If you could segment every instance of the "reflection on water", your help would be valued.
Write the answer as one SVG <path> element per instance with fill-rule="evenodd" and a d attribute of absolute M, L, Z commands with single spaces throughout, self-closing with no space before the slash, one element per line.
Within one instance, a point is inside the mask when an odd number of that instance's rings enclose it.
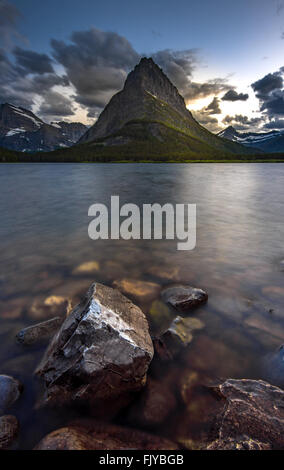
<path fill-rule="evenodd" d="M 0 165 L 1 198 L 0 203 L 1 222 L 0 233 L 1 246 L 0 303 L 0 373 L 8 373 L 21 379 L 25 386 L 25 392 L 13 410 L 21 423 L 20 448 L 32 448 L 45 433 L 69 421 L 79 412 L 68 410 L 68 417 L 64 412 L 39 410 L 35 408 L 39 385 L 32 377 L 32 373 L 45 347 L 23 347 L 15 343 L 14 336 L 21 327 L 52 316 L 52 309 L 42 307 L 46 298 L 53 295 L 72 297 L 74 303 L 93 279 L 111 285 L 113 281 L 125 278 L 145 280 L 164 286 L 179 281 L 207 289 L 210 301 L 194 313 L 205 324 L 205 328 L 196 332 L 193 342 L 170 366 L 152 367 L 152 376 L 173 392 L 177 399 L 177 405 L 162 426 L 151 431 L 170 436 L 185 443 L 205 430 L 205 422 L 213 398 L 200 386 L 206 378 L 246 377 L 258 378 L 263 356 L 281 344 L 284 339 L 283 264 L 284 166 L 280 164 L 197 164 L 193 165 L 141 164 L 118 165 L 35 164 L 31 165 Z M 177 252 L 176 241 L 91 241 L 87 235 L 89 205 L 98 202 L 109 204 L 111 195 L 119 195 L 121 204 L 129 202 L 141 205 L 147 203 L 197 204 L 197 246 L 193 252 Z M 164 328 L 174 317 L 174 313 L 162 305 L 158 298 L 153 301 L 136 300 L 148 316 L 154 335 Z M 81 271 L 75 270 L 78 265 L 90 261 L 94 262 Z"/>

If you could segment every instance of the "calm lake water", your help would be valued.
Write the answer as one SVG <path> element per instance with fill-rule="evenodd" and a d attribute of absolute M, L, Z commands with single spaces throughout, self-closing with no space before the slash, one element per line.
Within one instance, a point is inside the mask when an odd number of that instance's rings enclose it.
<path fill-rule="evenodd" d="M 205 378 L 266 378 L 262 367 L 263 357 L 284 342 L 284 223 L 284 164 L 27 164 L 7 165 L 1 164 L 0 169 L 1 258 L 0 291 L 0 373 L 10 374 L 20 379 L 25 387 L 22 397 L 9 412 L 16 415 L 20 422 L 21 430 L 17 447 L 32 449 L 44 435 L 83 413 L 76 410 L 37 410 L 36 405 L 41 386 L 33 376 L 33 371 L 42 356 L 45 347 L 24 347 L 16 343 L 15 335 L 19 329 L 48 318 L 48 312 L 37 310 L 32 306 L 41 304 L 46 297 L 53 295 L 65 295 L 76 298 L 94 279 L 109 285 L 124 277 L 154 282 L 163 287 L 178 281 L 206 289 L 209 295 L 208 304 L 193 312 L 203 323 L 205 328 L 196 332 L 192 343 L 174 362 L 166 366 L 152 368 L 152 375 L 176 395 L 177 405 L 164 424 L 149 431 L 185 442 L 192 438 L 198 438 L 206 429 L 204 422 L 213 400 L 201 386 Z M 176 240 L 131 241 L 117 240 L 92 241 L 88 237 L 88 208 L 93 202 L 109 204 L 111 195 L 120 195 L 121 204 L 131 202 L 141 206 L 145 203 L 197 204 L 197 247 L 192 251 L 177 251 Z M 140 302 L 140 306 L 148 316 L 153 334 L 163 330 L 175 316 L 174 312 L 165 310 L 156 302 L 156 307 Z M 99 269 L 95 272 L 79 274 L 74 271 L 77 266 L 88 261 L 97 261 Z M 124 414 L 116 418 L 118 422 L 136 424 Z M 175 268 L 172 280 L 168 272 L 170 268 Z"/>

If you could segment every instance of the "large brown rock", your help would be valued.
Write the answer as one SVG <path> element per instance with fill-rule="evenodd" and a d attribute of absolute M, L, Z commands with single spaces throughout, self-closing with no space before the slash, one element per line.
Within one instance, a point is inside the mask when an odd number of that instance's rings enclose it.
<path fill-rule="evenodd" d="M 85 401 L 95 405 L 97 401 L 114 397 L 133 391 L 139 390 L 145 383 L 147 370 L 153 355 L 153 345 L 149 334 L 147 321 L 142 311 L 118 291 L 95 282 L 89 289 L 85 297 L 80 304 L 73 309 L 52 341 L 41 363 L 37 369 L 37 374 L 44 379 L 46 386 L 46 401 L 57 404 L 65 404 L 77 401 Z"/>
<path fill-rule="evenodd" d="M 217 395 L 225 400 L 224 407 L 222 411 L 217 418 L 215 425 L 217 435 L 215 441 L 208 446 L 212 449 L 230 448 L 249 448 L 254 449 L 258 448 L 284 449 L 284 391 L 261 380 L 247 380 L 249 379 L 237 380 L 230 379 L 213 388 Z"/>
<path fill-rule="evenodd" d="M 133 429 L 114 425 L 87 420 L 88 421 L 79 422 L 57 430 L 44 437 L 36 447 L 36 450 L 174 450 L 179 449 L 177 445 L 167 439 Z"/>

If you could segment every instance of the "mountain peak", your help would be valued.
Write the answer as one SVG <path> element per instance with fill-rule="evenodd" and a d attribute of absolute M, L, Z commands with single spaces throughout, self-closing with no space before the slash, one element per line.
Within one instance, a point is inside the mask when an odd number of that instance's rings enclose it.
<path fill-rule="evenodd" d="M 167 107 L 179 115 L 179 120 L 186 119 L 196 123 L 186 106 L 183 98 L 179 93 L 177 89 L 159 66 L 154 62 L 152 58 L 143 57 L 133 70 L 128 75 L 123 90 L 114 95 L 103 111 L 94 125 L 82 138 L 79 142 L 89 142 L 109 136 L 116 132 L 124 125 L 128 122 L 141 119 L 150 121 L 161 120 L 166 120 Z"/>

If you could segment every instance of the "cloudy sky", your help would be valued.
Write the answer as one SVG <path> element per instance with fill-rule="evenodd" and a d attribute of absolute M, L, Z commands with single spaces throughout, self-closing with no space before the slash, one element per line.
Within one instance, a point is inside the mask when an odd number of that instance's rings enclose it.
<path fill-rule="evenodd" d="M 200 122 L 214 132 L 231 125 L 240 130 L 263 130 L 284 128 L 284 0 L 154 0 L 99 0 L 50 0 L 46 3 L 35 0 L 0 0 L 0 103 L 8 102 L 31 109 L 47 121 L 56 120 L 79 121 L 92 124 L 112 95 L 121 89 L 128 73 L 143 56 L 151 56 L 163 69 L 185 98 L 188 107 Z"/>

